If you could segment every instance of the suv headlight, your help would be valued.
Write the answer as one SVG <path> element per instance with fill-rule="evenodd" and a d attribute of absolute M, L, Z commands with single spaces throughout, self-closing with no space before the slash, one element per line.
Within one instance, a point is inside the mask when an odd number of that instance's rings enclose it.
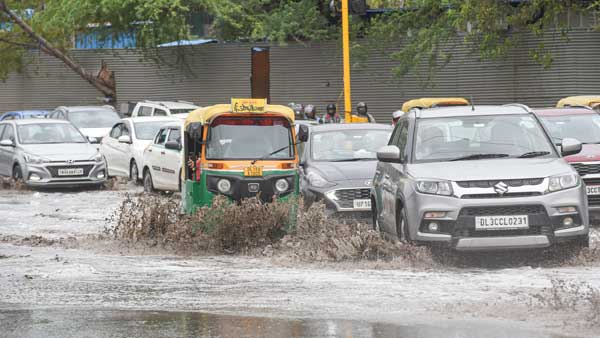
<path fill-rule="evenodd" d="M 578 174 L 572 173 L 560 175 L 550 177 L 549 180 L 548 191 L 551 192 L 572 188 L 578 186 L 580 182 L 580 178 Z"/>
<path fill-rule="evenodd" d="M 329 187 L 336 185 L 335 183 L 330 182 L 326 180 L 321 176 L 315 172 L 313 171 L 312 171 L 307 174 L 307 179 L 310 185 L 316 187 L 320 188 Z"/>
<path fill-rule="evenodd" d="M 420 180 L 418 180 L 416 186 L 418 191 L 422 193 L 429 194 L 441 195 L 446 196 L 451 196 L 453 193 L 452 187 L 450 181 Z"/>
<path fill-rule="evenodd" d="M 41 164 L 46 163 L 49 161 L 37 156 L 29 154 L 24 154 L 24 158 L 27 163 L 34 164 Z"/>

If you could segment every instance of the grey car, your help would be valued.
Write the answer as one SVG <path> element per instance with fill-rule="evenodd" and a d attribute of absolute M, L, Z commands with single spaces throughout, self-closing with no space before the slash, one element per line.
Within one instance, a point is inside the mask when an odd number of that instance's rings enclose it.
<path fill-rule="evenodd" d="M 299 145 L 300 161 L 300 183 L 301 193 L 309 204 L 318 200 L 323 200 L 330 210 L 348 214 L 349 212 L 370 213 L 371 209 L 370 190 L 377 161 L 376 155 L 379 148 L 387 143 L 392 130 L 392 126 L 370 123 L 358 124 L 327 124 L 310 126 L 310 136 L 308 142 Z"/>
<path fill-rule="evenodd" d="M 68 187 L 89 185 L 98 186 L 106 181 L 106 168 L 104 160 L 98 151 L 80 131 L 67 121 L 61 120 L 43 119 L 45 120 L 13 120 L 0 123 L 0 175 L 11 177 L 18 180 L 23 180 L 26 185 L 34 187 Z"/>
<path fill-rule="evenodd" d="M 378 162 L 371 195 L 375 226 L 384 232 L 409 241 L 442 244 L 458 250 L 493 250 L 547 247 L 559 242 L 568 242 L 576 247 L 589 246 L 589 226 L 586 189 L 576 171 L 561 157 L 578 153 L 581 149 L 581 143 L 573 139 L 564 139 L 559 151 L 538 119 L 527 106 L 520 105 L 500 106 L 448 107 L 411 111 L 400 119 L 388 145 L 378 151 Z"/>

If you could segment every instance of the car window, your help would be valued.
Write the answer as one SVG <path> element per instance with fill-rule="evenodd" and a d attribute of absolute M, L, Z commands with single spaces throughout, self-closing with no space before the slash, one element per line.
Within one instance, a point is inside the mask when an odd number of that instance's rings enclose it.
<path fill-rule="evenodd" d="M 159 133 L 156 138 L 155 143 L 156 144 L 164 144 L 166 140 L 168 131 L 168 129 L 164 128 L 159 131 Z"/>
<path fill-rule="evenodd" d="M 130 136 L 130 131 L 128 125 L 129 124 L 121 124 L 121 136 Z"/>
<path fill-rule="evenodd" d="M 390 135 L 390 131 L 383 129 L 366 129 L 343 129 L 313 133 L 311 139 L 311 158 L 315 161 L 333 161 L 338 162 L 347 161 L 376 160 L 376 153 L 382 146 L 386 145 Z"/>
<path fill-rule="evenodd" d="M 110 137 L 113 138 L 117 139 L 118 138 L 121 136 L 121 130 L 122 124 L 119 124 L 114 126 L 110 133 Z"/>
<path fill-rule="evenodd" d="M 146 106 L 142 106 L 139 111 L 138 115 L 141 116 L 151 116 L 153 108 L 151 107 Z"/>
<path fill-rule="evenodd" d="M 21 144 L 48 144 L 71 143 L 86 143 L 88 142 L 83 136 L 72 124 L 66 123 L 41 123 L 39 124 L 32 124 L 20 125 L 18 128 L 19 139 Z"/>
<path fill-rule="evenodd" d="M 120 118 L 118 114 L 113 110 L 105 108 L 99 108 L 97 109 L 90 109 L 74 111 L 69 112 L 68 120 L 72 122 L 76 127 L 81 128 L 111 128 L 115 123 L 119 122 Z"/>
<path fill-rule="evenodd" d="M 2 136 L 4 128 L 5 128 L 5 125 L 0 125 L 0 140 L 3 140 Z"/>
<path fill-rule="evenodd" d="M 10 125 L 6 125 L 6 126 L 3 132 L 1 139 L 5 140 L 6 139 L 12 140 L 14 143 L 15 139 L 15 136 L 13 127 Z"/>
<path fill-rule="evenodd" d="M 13 120 L 15 119 L 15 115 L 9 115 L 5 117 L 4 116 L 3 120 Z"/>
<path fill-rule="evenodd" d="M 170 129 L 170 132 L 168 138 L 168 142 L 177 142 L 179 145 L 181 142 L 181 133 L 179 129 L 178 128 L 176 129 Z"/>
<path fill-rule="evenodd" d="M 398 137 L 394 140 L 396 142 L 394 143 L 400 150 L 400 154 L 403 159 L 406 155 L 407 146 L 408 142 L 408 120 L 404 119 L 404 120 L 400 121 L 398 126 L 397 129 L 397 133 L 396 133 Z"/>
<path fill-rule="evenodd" d="M 154 116 L 167 116 L 167 112 L 164 110 L 156 108 L 154 111 Z"/>

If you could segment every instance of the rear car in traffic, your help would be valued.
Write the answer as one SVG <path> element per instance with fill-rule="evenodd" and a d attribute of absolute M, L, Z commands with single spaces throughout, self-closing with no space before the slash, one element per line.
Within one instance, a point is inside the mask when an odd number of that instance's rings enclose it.
<path fill-rule="evenodd" d="M 493 250 L 549 247 L 555 243 L 566 242 L 575 247 L 585 247 L 589 244 L 588 230 L 589 222 L 585 187 L 577 173 L 561 156 L 573 155 L 581 151 L 581 142 L 567 138 L 562 140 L 560 153 L 538 119 L 529 108 L 521 105 L 501 106 L 448 107 L 412 111 L 401 118 L 387 146 L 378 151 L 378 162 L 372 190 L 372 201 L 375 226 L 384 232 L 418 243 L 447 245 L 457 250 Z"/>
<path fill-rule="evenodd" d="M 112 106 L 104 105 L 106 106 L 71 106 L 67 107 L 63 106 L 57 108 L 49 114 L 48 118 L 65 120 L 70 122 L 80 130 L 82 134 L 89 138 L 92 143 L 100 143 L 105 136 L 107 136 L 111 129 L 121 118 Z"/>
<path fill-rule="evenodd" d="M 182 147 L 183 125 L 183 120 L 177 120 L 162 124 L 150 145 L 146 147 L 143 153 L 142 166 L 143 185 L 146 192 L 152 192 L 156 190 L 167 191 L 181 191 L 181 183 L 182 155 L 181 151 Z"/>
<path fill-rule="evenodd" d="M 0 121 L 9 120 L 21 119 L 36 118 L 45 118 L 49 115 L 49 111 L 43 110 L 25 110 L 23 111 L 13 111 L 7 112 L 1 115 L 0 117 Z"/>
<path fill-rule="evenodd" d="M 392 130 L 391 126 L 380 124 L 366 123 L 358 124 L 332 124 L 311 126 L 309 139 L 306 143 L 299 146 L 300 158 L 300 182 L 301 192 L 306 202 L 310 204 L 316 201 L 323 201 L 330 210 L 344 214 L 355 213 L 365 213 L 370 214 L 371 209 L 370 190 L 377 163 L 376 153 L 378 149 L 387 144 Z"/>
<path fill-rule="evenodd" d="M 22 180 L 26 185 L 34 187 L 59 187 L 100 186 L 106 181 L 106 167 L 104 161 L 94 145 L 90 144 L 86 138 L 70 123 L 66 121 L 46 119 L 39 120 L 26 119 L 0 122 L 0 175 L 12 177 L 16 180 Z"/>

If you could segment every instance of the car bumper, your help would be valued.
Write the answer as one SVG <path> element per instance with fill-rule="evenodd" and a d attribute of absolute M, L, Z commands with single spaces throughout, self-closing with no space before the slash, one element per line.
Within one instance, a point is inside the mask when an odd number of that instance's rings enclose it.
<path fill-rule="evenodd" d="M 98 186 L 102 184 L 106 181 L 106 167 L 104 162 L 97 163 L 98 162 L 78 162 L 74 163 L 58 162 L 43 164 L 29 164 L 25 166 L 24 179 L 25 186 L 33 187 L 68 187 L 91 186 Z M 83 168 L 83 175 L 60 176 L 58 169 L 72 169 L 75 168 Z"/>
<path fill-rule="evenodd" d="M 406 203 L 406 207 L 410 234 L 413 240 L 423 243 L 442 243 L 458 250 L 470 251 L 477 250 L 501 250 L 535 248 L 541 248 L 550 246 L 554 243 L 573 240 L 589 234 L 589 221 L 584 186 L 575 188 L 548 194 L 528 197 L 508 198 L 463 199 L 415 193 Z M 520 229 L 492 230 L 482 231 L 475 228 L 475 217 L 483 215 L 471 215 L 465 216 L 464 210 L 492 210 L 499 207 L 503 210 L 521 209 L 525 210 L 528 205 L 536 208 L 539 212 L 527 214 L 530 224 L 529 229 Z M 447 213 L 443 218 L 424 220 L 425 212 L 440 211 Z M 440 231 L 435 233 L 428 230 L 428 225 L 431 221 L 440 224 Z M 558 207 L 575 207 L 577 211 L 572 213 L 560 213 Z M 567 216 L 574 220 L 574 224 L 566 228 L 562 223 Z M 516 215 L 521 213 L 511 213 Z"/>
<path fill-rule="evenodd" d="M 368 180 L 363 180 L 358 184 L 348 184 L 341 186 L 336 186 L 332 188 L 323 188 L 325 189 L 311 187 L 306 191 L 304 193 L 306 199 L 313 201 L 323 201 L 327 207 L 327 208 L 340 214 L 353 215 L 361 217 L 370 217 L 371 211 L 371 206 L 370 193 L 371 187 L 363 183 Z"/>

